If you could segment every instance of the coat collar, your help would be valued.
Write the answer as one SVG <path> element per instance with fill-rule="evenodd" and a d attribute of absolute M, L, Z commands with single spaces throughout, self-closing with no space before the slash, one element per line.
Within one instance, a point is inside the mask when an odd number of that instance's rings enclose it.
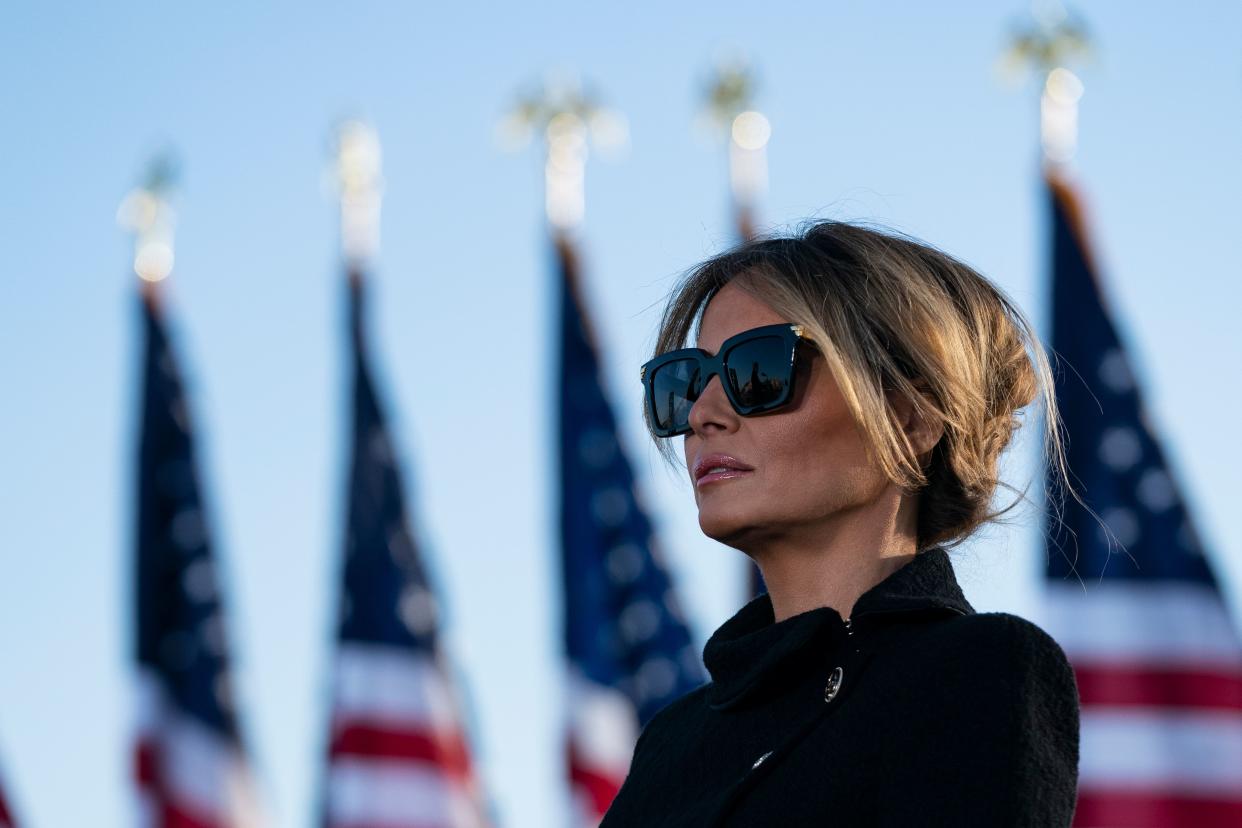
<path fill-rule="evenodd" d="M 744 606 L 712 635 L 704 650 L 704 661 L 713 679 L 708 698 L 713 708 L 733 707 L 779 678 L 793 679 L 810 665 L 819 665 L 818 655 L 829 653 L 846 634 L 839 612 L 830 607 L 815 608 L 774 624 L 773 605 L 765 592 Z M 867 616 L 930 611 L 968 615 L 974 612 L 958 585 L 947 553 L 939 546 L 924 551 L 863 594 L 853 606 L 851 621 Z"/>

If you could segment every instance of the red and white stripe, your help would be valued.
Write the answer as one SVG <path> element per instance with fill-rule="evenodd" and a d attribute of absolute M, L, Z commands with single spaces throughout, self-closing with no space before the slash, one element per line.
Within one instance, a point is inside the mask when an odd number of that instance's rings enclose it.
<path fill-rule="evenodd" d="M 216 731 L 182 712 L 168 700 L 160 682 L 153 672 L 142 670 L 139 675 L 138 712 L 135 770 L 139 797 L 140 825 L 150 828 L 253 828 L 261 823 L 251 778 L 239 745 L 231 743 Z"/>
<path fill-rule="evenodd" d="M 326 825 L 332 828 L 482 828 L 487 822 L 477 782 L 473 773 L 454 693 L 444 669 L 413 650 L 343 641 L 338 651 L 326 797 Z"/>
<path fill-rule="evenodd" d="M 573 828 L 596 828 L 626 778 L 639 730 L 638 721 L 631 700 L 618 690 L 594 683 L 574 670 L 569 681 L 569 699 L 568 756 L 570 771 L 572 822 Z"/>
<path fill-rule="evenodd" d="M 1217 591 L 1210 586 L 1185 583 L 1112 581 L 1083 586 L 1049 585 L 1047 628 L 1065 650 L 1076 672 L 1082 706 L 1081 752 L 1078 808 L 1074 825 L 1095 828 L 1145 828 L 1242 826 L 1242 642 Z"/>

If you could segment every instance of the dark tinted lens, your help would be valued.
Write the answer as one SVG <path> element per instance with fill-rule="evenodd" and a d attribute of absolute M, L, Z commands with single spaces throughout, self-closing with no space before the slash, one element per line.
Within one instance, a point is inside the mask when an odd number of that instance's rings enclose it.
<path fill-rule="evenodd" d="M 789 346 L 785 340 L 779 337 L 763 337 L 738 344 L 726 354 L 727 372 L 730 384 L 741 407 L 750 408 L 772 405 L 782 400 L 790 384 L 792 359 Z"/>
<path fill-rule="evenodd" d="M 695 360 L 688 359 L 669 362 L 657 367 L 651 381 L 651 392 L 653 396 L 653 411 L 656 427 L 662 430 L 679 430 L 687 427 L 689 411 L 701 392 L 699 363 Z"/>

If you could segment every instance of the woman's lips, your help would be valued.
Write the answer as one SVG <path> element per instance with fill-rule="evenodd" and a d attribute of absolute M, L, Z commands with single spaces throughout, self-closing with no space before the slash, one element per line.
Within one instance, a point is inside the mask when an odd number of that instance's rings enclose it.
<path fill-rule="evenodd" d="M 745 476 L 753 473 L 752 471 L 732 468 L 728 468 L 722 470 L 706 472 L 697 479 L 696 486 L 700 488 L 714 482 Z"/>
<path fill-rule="evenodd" d="M 722 454 L 711 454 L 696 461 L 694 468 L 694 475 L 696 487 L 701 487 L 710 483 L 740 477 L 754 472 L 753 468 L 734 457 Z"/>

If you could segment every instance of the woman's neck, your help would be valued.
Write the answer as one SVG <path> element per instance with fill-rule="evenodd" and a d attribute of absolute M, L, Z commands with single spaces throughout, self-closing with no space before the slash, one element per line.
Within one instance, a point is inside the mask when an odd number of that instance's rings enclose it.
<path fill-rule="evenodd" d="M 769 539 L 760 547 L 747 551 L 760 567 L 777 621 L 820 607 L 832 607 L 844 618 L 848 618 L 856 601 L 862 594 L 908 562 L 917 551 L 915 519 L 917 512 L 917 496 L 897 494 L 891 497 L 882 497 L 870 505 L 865 512 L 833 516 L 821 524 L 799 528 L 796 532 Z"/>

